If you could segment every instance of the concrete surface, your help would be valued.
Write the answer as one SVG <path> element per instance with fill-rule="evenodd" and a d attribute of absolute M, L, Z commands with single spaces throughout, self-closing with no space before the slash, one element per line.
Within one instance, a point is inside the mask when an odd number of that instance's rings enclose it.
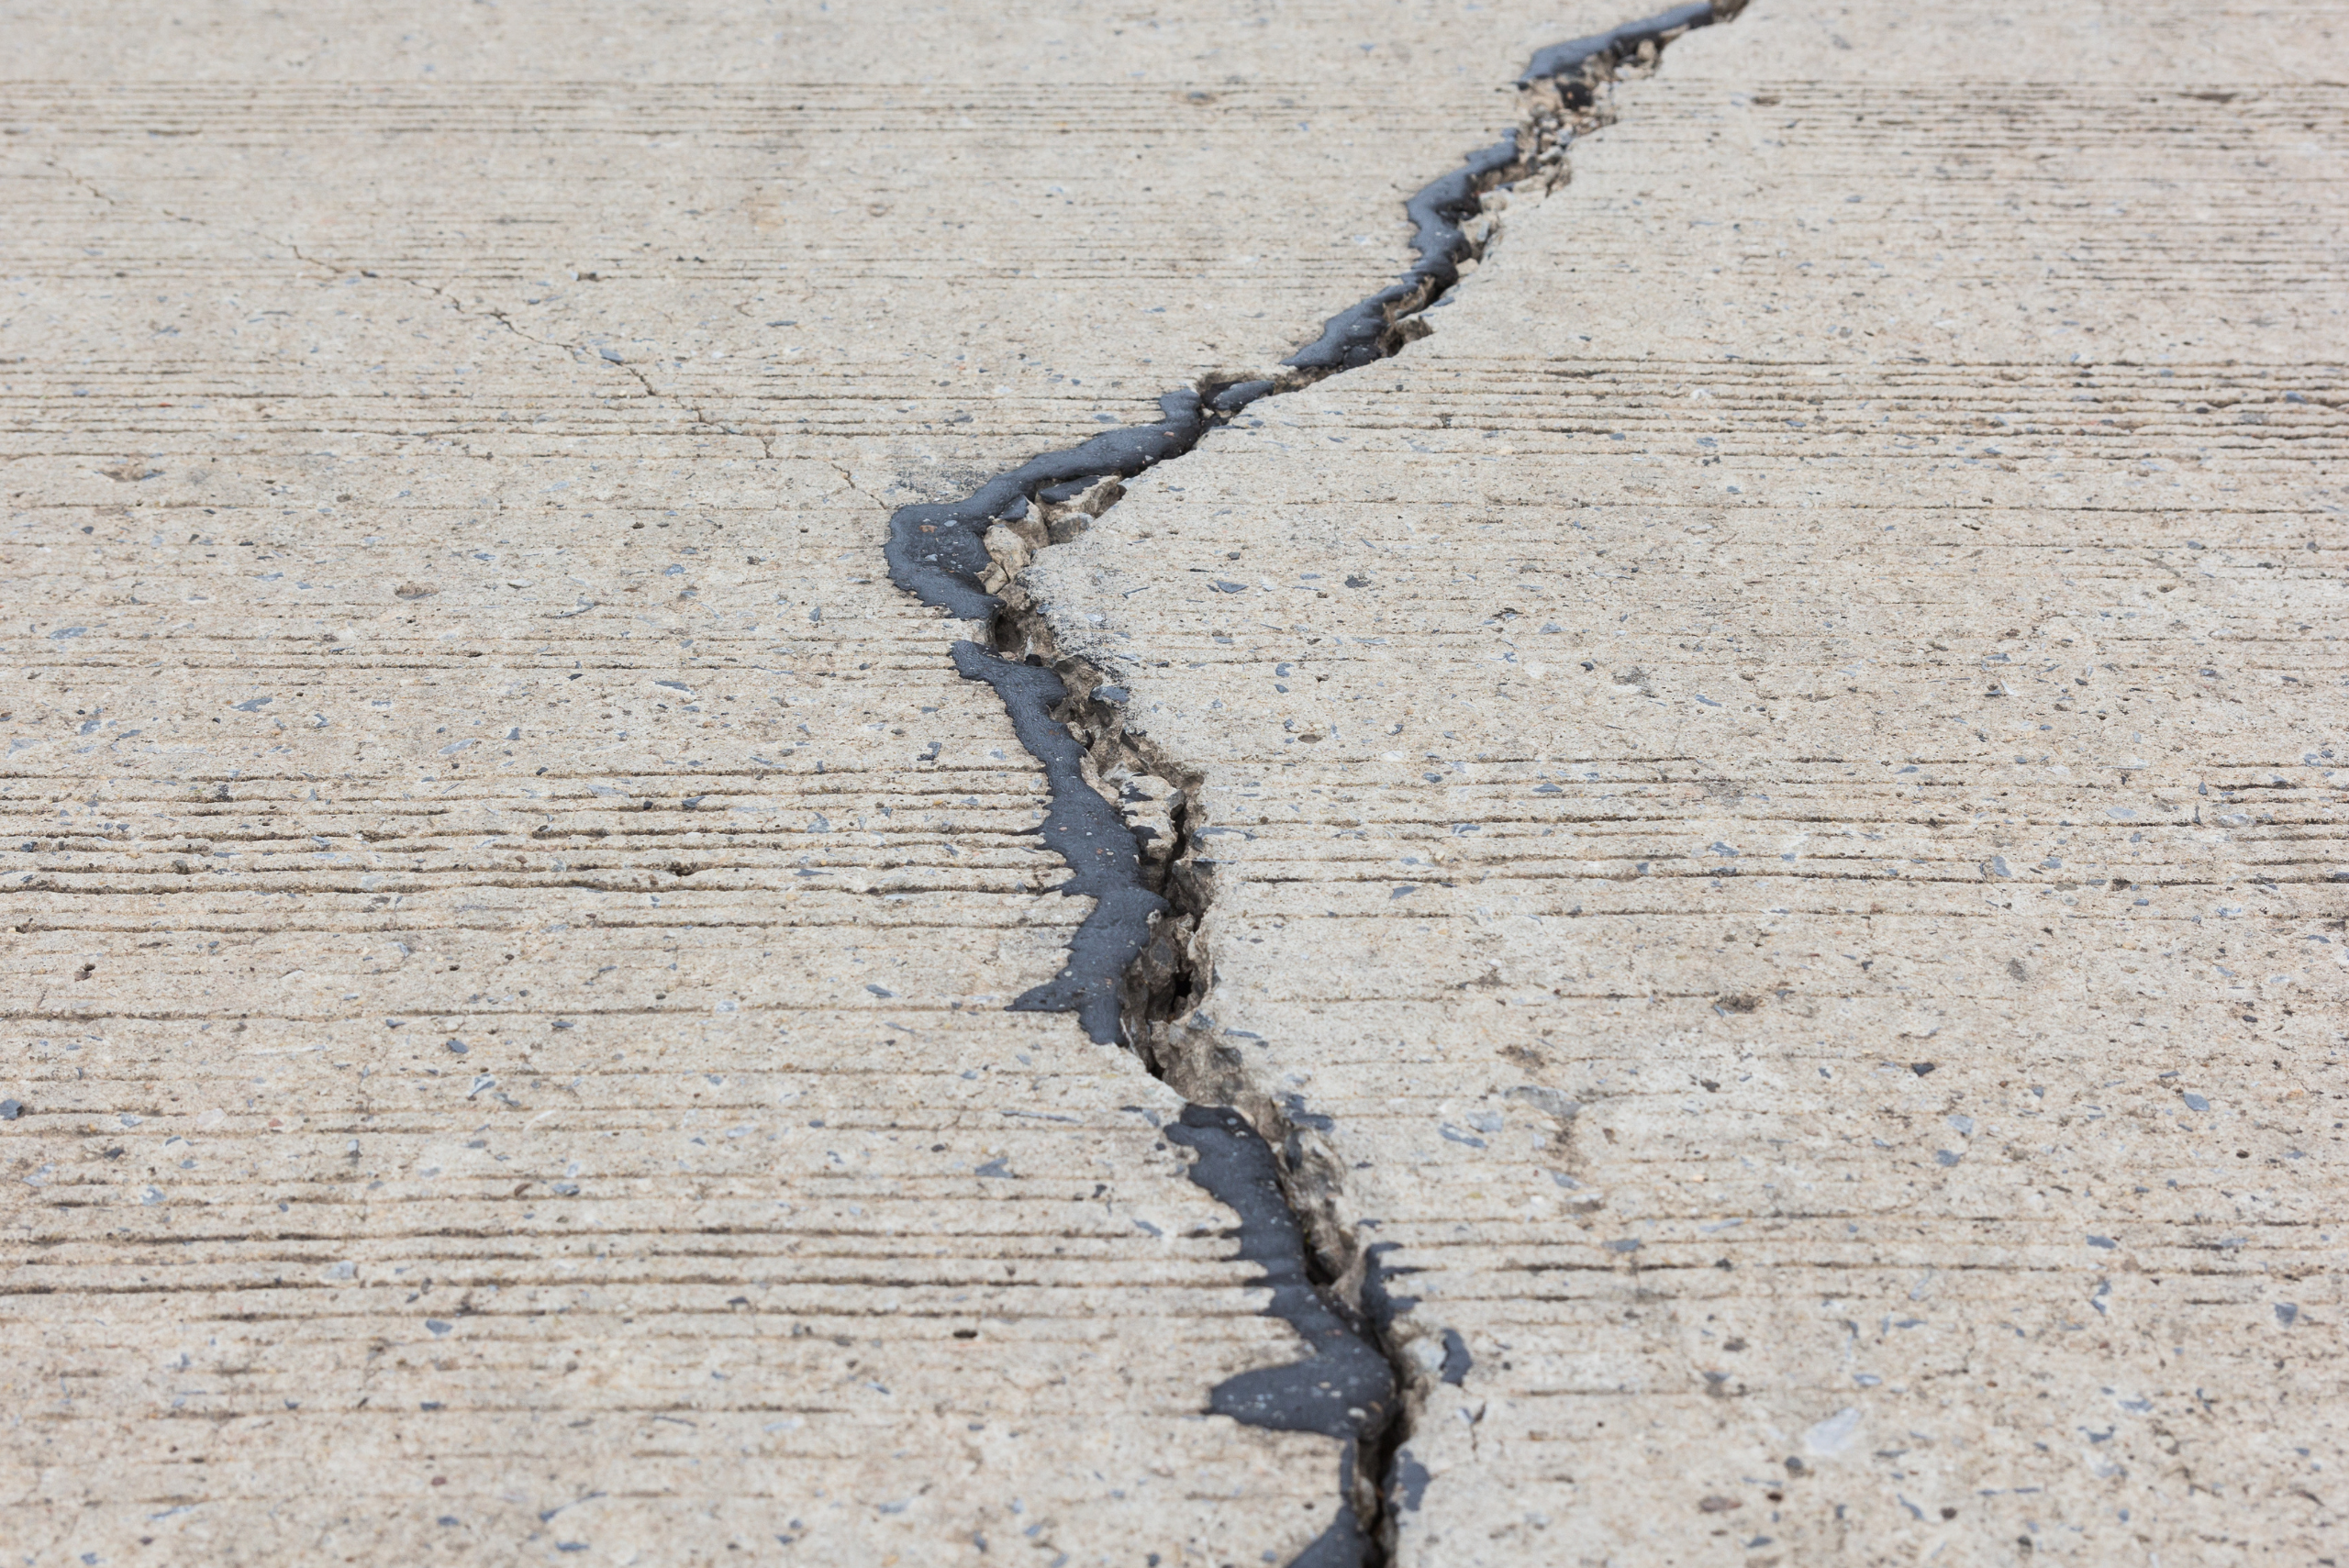
<path fill-rule="evenodd" d="M 1187 846 L 1130 1026 L 1172 1087 L 1063 1018 L 1000 1010 L 1052 971 L 1082 909 L 1035 840 L 1044 782 L 939 620 L 888 588 L 878 554 L 888 512 L 1152 412 L 1162 390 L 1265 368 L 1406 263 L 1398 200 L 1523 112 L 1508 81 L 1536 46 L 1628 19 L 1593 7 L 414 7 L 12 6 L 6 92 L 7 852 L 5 1549 L 24 1563 L 351 1561 L 1288 1562 L 1342 1509 L 1341 1443 L 1208 1413 L 1219 1384 L 1300 1353 L 1163 1123 L 1189 1098 L 1235 1102 L 1281 1147 L 1315 1245 L 1411 1383 L 1375 1517 L 1400 1562 L 2322 1561 L 2340 1455 L 2341 825 L 2341 9 L 2080 6 L 2049 19 L 1975 1 L 1930 8 L 1763 3 L 1614 90 L 1557 190 L 1509 192 L 1497 248 L 1398 359 L 1261 403 L 1019 575 L 1020 629 L 1130 695 L 1084 726 L 1099 756 L 1148 754 Z"/>

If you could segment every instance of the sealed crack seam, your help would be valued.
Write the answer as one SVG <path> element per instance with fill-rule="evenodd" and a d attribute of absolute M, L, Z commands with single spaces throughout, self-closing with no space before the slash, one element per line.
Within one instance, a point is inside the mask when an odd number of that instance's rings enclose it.
<path fill-rule="evenodd" d="M 1389 1292 L 1383 1259 L 1339 1224 L 1327 1197 L 1343 1175 L 1300 1131 L 1329 1128 L 1294 1095 L 1277 1104 L 1230 1063 L 1172 1049 L 1165 1026 L 1205 992 L 1196 938 L 1213 890 L 1188 807 L 1198 782 L 1123 721 L 1127 693 L 1094 663 L 1058 651 L 1043 613 L 1017 580 L 1035 553 L 1074 538 L 1123 495 L 1119 481 L 1182 455 L 1251 404 L 1386 358 L 1429 329 L 1420 314 L 1442 298 L 1485 244 L 1485 194 L 1528 180 L 1555 187 L 1572 136 L 1603 122 L 1597 94 L 1620 70 L 1651 65 L 1673 37 L 1736 16 L 1745 0 L 1698 0 L 1648 18 L 1539 50 L 1520 79 L 1521 125 L 1407 200 L 1418 260 L 1399 280 L 1334 316 L 1271 376 L 1170 391 L 1159 399 L 1162 418 L 1032 458 L 957 501 L 906 506 L 892 515 L 885 553 L 892 582 L 948 616 L 988 625 L 988 642 L 957 641 L 952 654 L 962 676 L 988 684 L 1003 702 L 1020 744 L 1045 768 L 1050 800 L 1040 835 L 1073 871 L 1058 892 L 1095 900 L 1056 977 L 1015 999 L 1013 1009 L 1074 1013 L 1091 1040 L 1127 1045 L 1191 1103 L 1163 1134 L 1193 1154 L 1189 1176 L 1238 1215 L 1239 1258 L 1259 1266 L 1270 1306 L 1312 1349 L 1307 1361 L 1241 1373 L 1212 1390 L 1209 1407 L 1248 1426 L 1327 1434 L 1343 1444 L 1333 1520 L 1292 1568 L 1353 1568 L 1383 1562 L 1394 1545 L 1395 1510 L 1415 1506 L 1427 1476 L 1404 1455 L 1409 1386 L 1393 1322 L 1414 1303 Z M 1455 1384 L 1468 1368 L 1466 1347 L 1448 1333 L 1441 1371 Z"/>

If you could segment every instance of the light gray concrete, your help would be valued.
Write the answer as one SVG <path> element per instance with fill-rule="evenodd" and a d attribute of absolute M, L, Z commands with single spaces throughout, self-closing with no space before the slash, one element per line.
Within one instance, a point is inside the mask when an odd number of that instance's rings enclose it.
<path fill-rule="evenodd" d="M 1181 956 L 1202 989 L 1140 1036 L 1174 1086 L 1059 1018 L 1000 1010 L 1054 970 L 1082 907 L 1033 839 L 1044 786 L 987 691 L 953 677 L 947 622 L 890 589 L 878 555 L 888 511 L 1149 412 L 1161 390 L 1267 366 L 1405 263 L 1398 200 L 1523 112 L 1508 82 L 1534 46 L 1628 18 L 1587 6 L 795 10 L 708 6 L 11 7 L 6 143 L 6 929 L 3 1536 L 24 1563 L 317 1561 L 1288 1562 L 1340 1507 L 1337 1443 L 1207 1414 L 1217 1382 L 1299 1353 L 1159 1123 L 1189 1097 L 1237 1102 L 1288 1155 L 1292 1195 L 1349 1300 L 1408 1302 L 1386 1330 L 1411 1398 L 1380 1518 L 1400 1563 L 2321 1562 L 2341 1455 L 2339 1095 L 2349 895 L 2341 836 L 2342 9 L 1763 4 L 1614 89 L 1559 185 L 1492 201 L 1498 244 L 1398 359 L 1261 403 L 1017 577 L 1077 684 L 1107 673 L 1190 830 L 1153 974 Z"/>

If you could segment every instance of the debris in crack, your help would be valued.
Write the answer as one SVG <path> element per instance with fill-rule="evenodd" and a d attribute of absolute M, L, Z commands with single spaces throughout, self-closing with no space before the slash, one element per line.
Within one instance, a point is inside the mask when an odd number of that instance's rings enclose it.
<path fill-rule="evenodd" d="M 1342 1440 L 1337 1518 L 1290 1568 L 1364 1568 L 1391 1552 L 1398 1512 L 1417 1510 L 1431 1476 L 1408 1451 L 1410 1414 L 1408 1363 L 1442 1346 L 1424 1371 L 1459 1386 L 1474 1366 L 1464 1339 L 1449 1328 L 1407 1361 L 1395 1321 L 1419 1302 L 1388 1291 L 1387 1242 L 1365 1247 L 1335 1202 L 1344 1173 L 1322 1137 L 1334 1124 L 1292 1094 L 1284 1106 L 1250 1084 L 1239 1053 L 1206 1038 L 1214 1028 L 1192 1006 L 1204 995 L 1198 927 L 1213 896 L 1213 869 L 1176 773 L 1121 717 L 1126 692 L 1084 658 L 1060 654 L 1045 616 L 1012 582 L 1038 551 L 1072 539 L 1124 494 L 1119 481 L 1183 453 L 1251 404 L 1386 358 L 1429 329 L 1418 317 L 1441 300 L 1487 246 L 1502 188 L 1524 180 L 1555 189 L 1572 137 L 1599 123 L 1596 91 L 1625 66 L 1649 66 L 1675 37 L 1738 16 L 1747 0 L 1695 0 L 1655 16 L 1539 50 L 1519 80 L 1524 124 L 1407 200 L 1418 260 L 1398 281 L 1327 319 L 1319 338 L 1284 360 L 1280 376 L 1169 392 L 1158 400 L 1163 418 L 1032 458 L 956 502 L 909 505 L 893 514 L 885 553 L 892 581 L 928 605 L 966 620 L 986 620 L 998 654 L 970 639 L 953 645 L 957 671 L 998 693 L 1022 745 L 1045 766 L 1051 798 L 1042 834 L 1074 872 L 1061 892 L 1096 898 L 1058 976 L 1013 1001 L 1014 1010 L 1072 1011 L 1097 1043 L 1125 1042 L 1185 1096 L 1209 1095 L 1241 1110 L 1190 1103 L 1164 1135 L 1195 1153 L 1190 1178 L 1240 1214 L 1241 1257 L 1263 1266 L 1274 1313 L 1292 1324 L 1314 1350 L 1308 1361 L 1232 1377 L 1211 1392 L 1211 1408 L 1249 1425 L 1323 1433 Z M 1325 1280 L 1354 1283 L 1369 1322 L 1361 1327 L 1314 1277 L 1317 1262 Z M 1138 825 L 1107 795 L 1108 787 L 1165 825 Z"/>
<path fill-rule="evenodd" d="M 1642 45 L 1660 47 L 1683 32 L 1733 18 L 1742 8 L 1745 0 L 1694 0 L 1642 20 L 1624 24 L 1607 32 L 1568 40 L 1539 50 L 1517 83 L 1521 89 L 1538 83 L 1586 75 L 1595 68 L 1605 71 L 1637 56 Z"/>
<path fill-rule="evenodd" d="M 1042 454 L 992 480 L 959 502 L 914 504 L 894 513 L 885 551 L 893 582 L 922 601 L 965 619 L 987 619 L 1001 608 L 1001 601 L 984 589 L 980 580 L 989 562 L 983 538 L 992 521 L 1023 517 L 1030 500 L 1049 488 L 1108 475 L 1131 476 L 1156 462 L 1188 450 L 1210 425 L 1211 417 L 1197 392 L 1185 390 L 1167 393 L 1158 400 L 1163 417 L 1158 424 L 1111 430 L 1065 450 Z"/>

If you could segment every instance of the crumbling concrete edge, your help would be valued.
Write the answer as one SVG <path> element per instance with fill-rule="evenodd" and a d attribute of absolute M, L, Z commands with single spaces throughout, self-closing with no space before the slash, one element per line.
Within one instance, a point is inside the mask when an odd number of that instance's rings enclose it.
<path fill-rule="evenodd" d="M 1045 767 L 1050 800 L 1041 834 L 1073 871 L 1060 893 L 1095 899 L 1059 973 L 1010 1004 L 1015 1010 L 1073 1012 L 1096 1043 L 1124 1043 L 1189 1103 L 1163 1135 L 1194 1153 L 1189 1176 L 1237 1214 L 1240 1257 L 1261 1267 L 1272 1314 L 1288 1322 L 1312 1349 L 1307 1361 L 1239 1374 L 1210 1391 L 1210 1409 L 1262 1429 L 1321 1432 L 1343 1442 L 1334 1519 L 1290 1568 L 1375 1568 L 1393 1550 L 1397 1511 L 1416 1508 L 1429 1478 L 1403 1445 L 1431 1383 L 1460 1384 L 1472 1364 L 1461 1335 L 1446 1329 L 1421 1356 L 1398 1340 L 1397 1321 L 1417 1300 L 1393 1293 L 1385 1246 L 1369 1244 L 1345 1197 L 1346 1172 L 1322 1135 L 1334 1126 L 1294 1094 L 1275 1102 L 1197 1009 L 1213 973 L 1202 926 L 1214 895 L 1213 862 L 1192 810 L 1200 779 L 1125 722 L 1126 690 L 1098 662 L 1059 647 L 1050 613 L 1019 579 L 1038 552 L 1073 539 L 1124 495 L 1121 481 L 1186 452 L 1253 403 L 1386 358 L 1430 329 L 1423 318 L 1490 241 L 1485 194 L 1528 179 L 1554 189 L 1572 138 L 1606 121 L 1599 91 L 1623 69 L 1652 66 L 1671 39 L 1737 15 L 1747 0 L 1692 0 L 1659 15 L 1539 50 L 1520 78 L 1520 125 L 1407 200 L 1418 260 L 1399 280 L 1327 319 L 1320 335 L 1264 376 L 1219 378 L 1162 395 L 1160 422 L 1111 431 L 1006 471 L 956 502 L 912 504 L 893 513 L 885 552 L 893 583 L 951 617 L 986 623 L 987 643 L 963 639 L 952 651 L 959 673 L 995 689 L 1023 747 Z"/>

